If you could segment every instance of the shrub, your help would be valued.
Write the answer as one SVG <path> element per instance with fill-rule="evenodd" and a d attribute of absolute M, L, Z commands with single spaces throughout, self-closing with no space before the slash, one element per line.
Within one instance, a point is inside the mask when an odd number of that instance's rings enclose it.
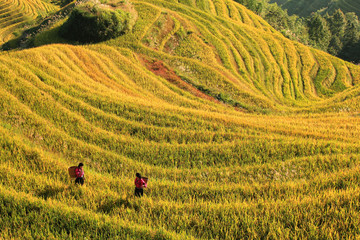
<path fill-rule="evenodd" d="M 83 43 L 87 43 L 104 41 L 113 38 L 117 37 L 125 33 L 130 28 L 129 23 L 131 17 L 129 13 L 119 9 L 114 10 L 109 8 L 104 8 L 102 5 L 91 2 L 87 2 L 74 8 L 67 22 L 62 27 L 60 34 L 65 38 Z"/>

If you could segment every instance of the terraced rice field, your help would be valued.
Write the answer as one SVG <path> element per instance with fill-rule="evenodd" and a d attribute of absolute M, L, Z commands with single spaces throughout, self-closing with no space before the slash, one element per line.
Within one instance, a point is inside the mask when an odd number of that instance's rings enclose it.
<path fill-rule="evenodd" d="M 305 17 L 310 15 L 313 12 L 320 10 L 326 12 L 331 13 L 340 8 L 344 13 L 349 12 L 355 12 L 360 17 L 360 2 L 356 0 L 317 0 L 313 1 L 305 0 L 271 0 L 270 3 L 276 3 L 281 6 L 285 9 L 287 9 L 290 15 L 294 14 Z"/>
<path fill-rule="evenodd" d="M 359 96 L 360 67 L 286 39 L 261 19 L 241 5 L 226 0 L 178 1 L 131 1 L 138 13 L 138 19 L 132 31 L 118 38 L 99 44 L 82 45 L 50 44 L 30 49 L 0 53 L 0 237 L 6 239 L 241 239 L 330 239 L 354 239 L 359 236 L 359 198 L 360 131 Z M 84 187 L 75 186 L 67 173 L 67 167 L 84 162 L 86 179 Z M 150 178 L 144 198 L 138 199 L 133 196 L 136 171 Z"/>
<path fill-rule="evenodd" d="M 22 28 L 27 23 L 35 19 L 39 16 L 44 16 L 49 12 L 55 11 L 58 7 L 40 0 L 0 0 L 0 44 L 4 43 L 14 37 L 13 32 L 18 29 Z"/>

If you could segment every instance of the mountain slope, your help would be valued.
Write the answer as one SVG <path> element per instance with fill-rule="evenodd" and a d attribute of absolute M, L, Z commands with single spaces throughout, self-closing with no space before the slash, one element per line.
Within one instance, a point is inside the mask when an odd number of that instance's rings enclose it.
<path fill-rule="evenodd" d="M 185 7 L 181 7 L 177 4 L 161 3 L 172 10 L 185 15 L 193 23 L 185 22 L 188 27 L 184 27 L 186 33 L 183 37 L 181 32 L 170 31 L 164 39 L 170 45 L 175 45 L 175 51 L 169 52 L 173 55 L 194 59 L 215 67 L 221 75 L 231 74 L 231 79 L 240 79 L 227 84 L 231 84 L 224 92 L 236 101 L 239 94 L 246 86 L 246 95 L 255 90 L 254 94 L 264 95 L 272 104 L 279 101 L 283 103 L 303 105 L 305 100 L 317 100 L 324 95 L 330 95 L 358 83 L 358 75 L 351 65 L 287 40 L 276 32 L 266 23 L 262 21 L 239 5 L 231 2 L 233 6 L 237 6 L 231 15 L 223 10 L 216 9 L 216 13 L 220 12 L 220 18 L 215 18 L 210 15 L 203 15 L 195 10 L 189 11 Z M 167 24 L 168 22 L 160 15 L 154 25 Z M 153 42 L 153 38 L 146 36 L 140 36 L 142 43 Z M 188 74 L 167 61 L 170 66 L 186 77 Z M 211 88 L 214 83 L 208 82 L 198 82 L 194 85 L 204 85 Z M 334 77 L 338 74 L 321 74 L 325 72 L 338 72 L 342 77 Z M 235 22 L 225 22 L 222 18 L 229 19 L 230 15 Z M 152 35 L 156 30 L 156 26 L 149 30 Z M 179 45 L 177 44 L 179 34 L 181 39 Z M 236 93 L 231 90 L 235 84 Z M 149 46 L 156 50 L 158 46 Z M 257 98 L 256 104 L 262 104 Z M 243 97 L 240 102 L 247 102 Z M 198 66 L 202 63 L 195 62 Z M 222 90 L 213 89 L 218 92 Z M 166 52 L 166 48 L 161 49 Z M 204 52 L 209 53 L 204 56 Z"/>
<path fill-rule="evenodd" d="M 359 67 L 286 39 L 254 14 L 232 1 L 131 1 L 138 15 L 133 31 L 103 43 L 83 45 L 51 44 L 52 38 L 45 38 L 59 30 L 58 25 L 36 36 L 34 42 L 45 46 L 0 53 L 0 224 L 2 238 L 91 239 L 182 239 L 305 238 L 321 237 L 355 238 L 359 231 L 359 137 Z M 85 164 L 86 183 L 83 187 L 75 186 L 67 174 L 67 168 L 80 162 Z M 133 198 L 133 180 L 137 171 L 149 177 L 149 186 L 143 199 Z"/>
<path fill-rule="evenodd" d="M 31 22 L 29 21 L 35 20 L 38 16 L 45 15 L 51 11 L 55 11 L 58 7 L 40 0 L 33 0 L 29 1 L 19 0 L 2 0 L 0 3 L 0 44 L 4 43 L 14 37 L 13 32 L 17 29 L 23 28 L 25 24 Z"/>
<path fill-rule="evenodd" d="M 303 0 L 299 1 L 291 0 L 271 0 L 270 3 L 276 3 L 285 9 L 287 9 L 290 15 L 294 14 L 305 17 L 310 15 L 313 12 L 320 11 L 329 13 L 333 13 L 335 10 L 340 9 L 345 13 L 348 12 L 355 12 L 360 17 L 360 3 L 355 0 L 324 0 L 318 0 L 312 1 L 309 5 L 309 1 Z"/>

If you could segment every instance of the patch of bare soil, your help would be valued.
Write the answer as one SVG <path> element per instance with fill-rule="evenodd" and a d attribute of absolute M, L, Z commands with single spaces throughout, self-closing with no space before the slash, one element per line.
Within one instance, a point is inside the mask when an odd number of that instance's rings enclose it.
<path fill-rule="evenodd" d="M 138 55 L 144 66 L 149 70 L 158 76 L 162 77 L 163 78 L 180 88 L 189 92 L 197 97 L 198 97 L 218 103 L 220 103 L 218 100 L 202 92 L 190 84 L 181 79 L 173 70 L 168 68 L 162 61 L 155 59 L 149 59 L 145 56 L 141 55 Z"/>

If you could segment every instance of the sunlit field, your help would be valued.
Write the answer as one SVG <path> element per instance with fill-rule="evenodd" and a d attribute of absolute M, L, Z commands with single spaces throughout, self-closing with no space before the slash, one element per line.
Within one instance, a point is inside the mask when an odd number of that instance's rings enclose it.
<path fill-rule="evenodd" d="M 135 0 L 126 2 L 135 8 L 137 19 L 132 30 L 117 38 L 96 44 L 67 43 L 56 34 L 65 18 L 34 37 L 34 48 L 0 51 L 0 238 L 5 239 L 356 239 L 360 233 L 360 144 L 360 67 L 285 38 L 262 19 L 241 5 L 229 0 Z M 21 8 L 21 15 L 34 14 L 33 8 L 48 12 L 59 10 L 59 6 L 49 2 L 0 0 L 0 10 Z M 150 179 L 143 198 L 134 198 L 134 181 L 136 171 Z M 79 187 L 68 175 L 68 167 L 84 162 L 85 184 Z M 1 25 L 7 18 L 0 13 L 0 37 L 5 41 L 8 35 L 3 34 L 11 25 Z"/>

